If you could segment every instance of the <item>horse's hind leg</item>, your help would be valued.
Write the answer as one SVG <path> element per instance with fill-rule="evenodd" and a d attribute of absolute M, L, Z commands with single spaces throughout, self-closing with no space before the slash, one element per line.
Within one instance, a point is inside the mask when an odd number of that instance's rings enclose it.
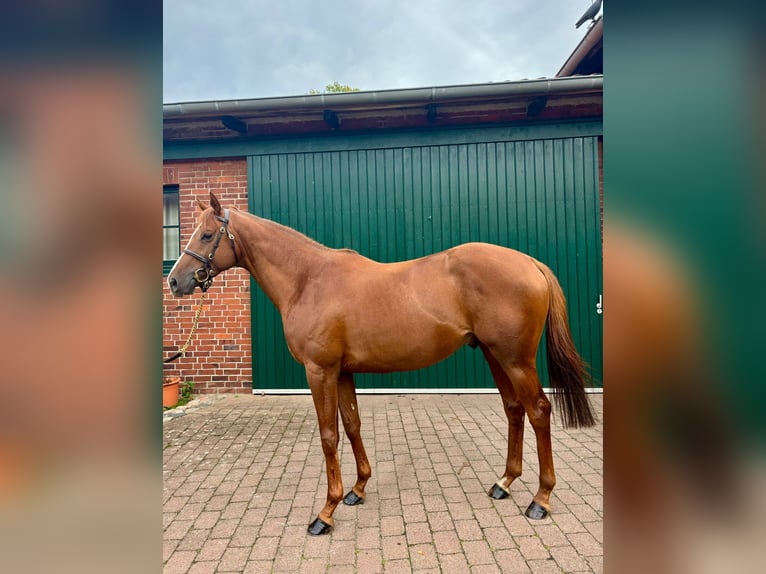
<path fill-rule="evenodd" d="M 371 475 L 371 469 L 362 440 L 360 431 L 361 425 L 354 382 L 352 373 L 341 373 L 338 381 L 339 397 L 339 408 L 343 425 L 352 447 L 356 462 L 357 474 L 357 480 L 353 488 L 348 492 L 343 501 L 346 505 L 353 505 L 364 502 L 365 494 L 365 486 Z"/>
<path fill-rule="evenodd" d="M 544 393 L 540 384 L 533 358 L 525 363 L 516 363 L 504 369 L 511 380 L 515 391 L 526 412 L 535 433 L 540 471 L 539 480 L 539 489 L 525 513 L 527 517 L 534 519 L 541 519 L 546 517 L 550 510 L 549 498 L 556 481 L 552 455 L 550 421 L 551 413 L 551 405 Z"/>
<path fill-rule="evenodd" d="M 498 499 L 507 498 L 510 494 L 510 484 L 522 474 L 523 435 L 524 427 L 524 407 L 517 397 L 510 380 L 498 362 L 488 349 L 482 344 L 481 348 L 488 363 L 496 385 L 501 394 L 504 410 L 508 419 L 508 434 L 507 457 L 505 473 L 490 489 L 488 494 L 493 498 Z"/>

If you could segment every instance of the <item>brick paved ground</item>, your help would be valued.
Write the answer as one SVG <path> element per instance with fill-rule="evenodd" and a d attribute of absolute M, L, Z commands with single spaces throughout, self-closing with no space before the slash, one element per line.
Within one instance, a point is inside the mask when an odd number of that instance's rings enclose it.
<path fill-rule="evenodd" d="M 340 504 L 335 514 L 335 528 L 329 536 L 310 537 L 305 528 L 322 507 L 326 494 L 326 476 L 313 405 L 309 396 L 231 396 L 164 423 L 164 572 L 200 574 L 218 572 L 329 572 L 335 573 L 442 572 L 457 573 L 528 572 L 602 572 L 602 425 L 586 430 L 564 430 L 556 424 L 553 429 L 553 448 L 558 482 L 551 499 L 552 517 L 534 523 L 522 515 L 538 486 L 535 436 L 528 422 L 525 430 L 524 473 L 512 486 L 512 498 L 495 502 L 484 493 L 505 469 L 507 425 L 498 395 L 449 395 L 359 396 L 363 437 L 373 470 L 365 504 L 353 508 Z M 340 443 L 344 489 L 348 490 L 355 480 L 354 458 L 345 435 Z M 600 422 L 603 402 L 601 395 L 590 395 Z"/>

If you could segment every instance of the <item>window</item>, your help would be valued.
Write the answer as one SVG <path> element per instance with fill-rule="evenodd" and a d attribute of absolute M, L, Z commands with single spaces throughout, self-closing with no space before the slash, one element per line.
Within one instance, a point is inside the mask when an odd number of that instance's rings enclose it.
<path fill-rule="evenodd" d="M 167 275 L 180 254 L 180 228 L 179 205 L 179 189 L 177 185 L 163 186 L 163 273 Z"/>

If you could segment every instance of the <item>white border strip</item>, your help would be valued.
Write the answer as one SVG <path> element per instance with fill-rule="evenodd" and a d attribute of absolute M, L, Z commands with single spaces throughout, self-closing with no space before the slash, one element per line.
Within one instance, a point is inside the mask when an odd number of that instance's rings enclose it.
<path fill-rule="evenodd" d="M 424 389 L 410 388 L 403 389 L 387 388 L 385 389 L 357 389 L 357 394 L 375 394 L 386 395 L 409 394 L 497 394 L 500 392 L 495 388 L 441 388 L 437 389 L 431 388 Z M 306 388 L 304 389 L 253 389 L 253 395 L 310 395 L 310 390 Z M 589 394 L 603 394 L 603 388 L 586 388 L 585 392 Z M 551 392 L 550 387 L 543 390 L 547 393 Z"/>

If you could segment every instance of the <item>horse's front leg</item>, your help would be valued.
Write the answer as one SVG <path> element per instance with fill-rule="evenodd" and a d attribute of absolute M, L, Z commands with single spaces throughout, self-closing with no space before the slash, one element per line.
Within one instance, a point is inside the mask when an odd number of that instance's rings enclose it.
<path fill-rule="evenodd" d="M 339 438 L 338 421 L 338 370 L 330 370 L 314 365 L 307 365 L 306 370 L 308 382 L 312 395 L 317 415 L 322 447 L 326 463 L 328 489 L 326 503 L 316 519 L 308 526 L 308 532 L 313 535 L 321 535 L 329 532 L 334 524 L 332 515 L 343 496 L 343 489 L 338 451 Z"/>

